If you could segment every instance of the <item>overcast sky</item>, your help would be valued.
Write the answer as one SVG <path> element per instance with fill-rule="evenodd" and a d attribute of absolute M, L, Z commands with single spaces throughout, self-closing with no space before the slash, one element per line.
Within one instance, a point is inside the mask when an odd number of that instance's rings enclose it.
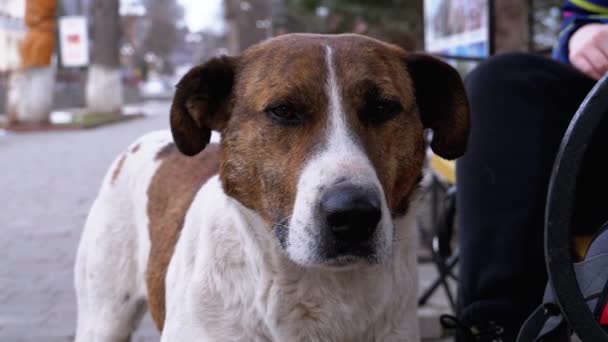
<path fill-rule="evenodd" d="M 223 0 L 177 0 L 184 7 L 185 13 L 185 19 L 190 31 L 195 32 L 202 30 L 220 32 L 224 29 Z"/>

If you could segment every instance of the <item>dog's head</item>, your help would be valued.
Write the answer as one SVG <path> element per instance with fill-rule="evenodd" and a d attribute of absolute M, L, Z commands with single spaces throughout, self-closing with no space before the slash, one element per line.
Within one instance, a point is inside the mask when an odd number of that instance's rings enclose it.
<path fill-rule="evenodd" d="M 461 79 L 453 68 L 430 56 L 407 53 L 398 47 L 357 35 L 324 36 L 299 34 L 282 36 L 252 47 L 238 57 L 218 57 L 189 71 L 178 84 L 171 111 L 171 125 L 175 143 L 184 154 L 195 155 L 208 145 L 212 129 L 222 134 L 220 176 L 225 192 L 264 218 L 290 259 L 301 265 L 335 267 L 364 262 L 377 263 L 391 253 L 394 237 L 393 220 L 405 214 L 413 191 L 420 180 L 425 153 L 424 128 L 433 129 L 432 148 L 436 154 L 452 160 L 464 153 L 469 127 L 468 105 Z"/>

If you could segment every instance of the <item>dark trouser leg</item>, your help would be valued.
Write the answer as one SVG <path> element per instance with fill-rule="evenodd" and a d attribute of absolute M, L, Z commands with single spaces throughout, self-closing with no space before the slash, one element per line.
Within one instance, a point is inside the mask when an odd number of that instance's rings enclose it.
<path fill-rule="evenodd" d="M 509 54 L 495 57 L 481 64 L 465 81 L 472 109 L 472 128 L 469 148 L 466 155 L 457 163 L 458 207 L 461 253 L 459 291 L 459 315 L 465 324 L 475 324 L 492 320 L 504 326 L 509 336 L 514 336 L 528 314 L 540 303 L 547 279 L 544 265 L 543 244 L 544 210 L 547 187 L 555 156 L 563 135 L 579 104 L 594 85 L 593 81 L 570 67 L 542 57 L 523 54 Z"/>

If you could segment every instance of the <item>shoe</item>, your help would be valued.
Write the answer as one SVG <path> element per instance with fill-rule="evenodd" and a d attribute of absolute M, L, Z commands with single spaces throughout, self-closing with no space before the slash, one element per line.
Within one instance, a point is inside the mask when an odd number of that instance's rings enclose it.
<path fill-rule="evenodd" d="M 440 322 L 443 328 L 449 330 L 453 330 L 459 341 L 474 342 L 505 342 L 503 339 L 504 328 L 491 321 L 480 324 L 469 326 L 462 323 L 457 317 L 450 315 L 442 315 L 440 318 Z"/>

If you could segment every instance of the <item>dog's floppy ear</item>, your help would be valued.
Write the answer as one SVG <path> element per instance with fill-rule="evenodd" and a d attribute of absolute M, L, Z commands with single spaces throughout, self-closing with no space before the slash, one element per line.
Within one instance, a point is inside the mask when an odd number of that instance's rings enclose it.
<path fill-rule="evenodd" d="M 210 140 L 212 130 L 221 130 L 228 121 L 230 113 L 229 104 L 234 83 L 237 61 L 236 57 L 223 56 L 214 58 L 204 64 L 192 68 L 178 83 L 171 107 L 170 120 L 172 135 L 178 149 L 185 155 L 192 156 L 204 149 Z"/>
<path fill-rule="evenodd" d="M 424 127 L 433 129 L 433 139 L 431 143 L 432 150 L 438 155 L 447 159 L 455 159 L 465 153 L 470 128 L 469 107 L 468 101 L 461 77 L 453 67 L 429 55 L 414 53 L 405 57 L 408 71 L 413 83 L 416 100 Z"/>

